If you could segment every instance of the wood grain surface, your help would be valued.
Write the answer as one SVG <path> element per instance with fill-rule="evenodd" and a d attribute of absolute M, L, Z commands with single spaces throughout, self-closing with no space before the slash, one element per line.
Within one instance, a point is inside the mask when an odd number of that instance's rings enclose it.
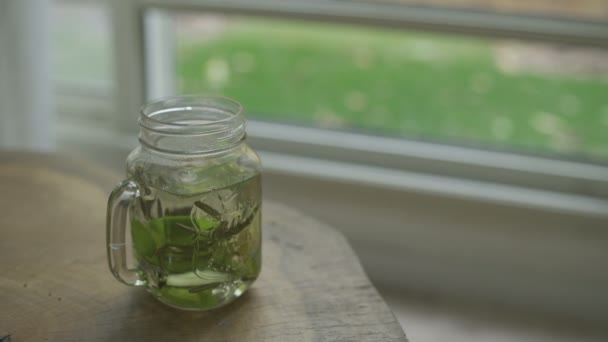
<path fill-rule="evenodd" d="M 180 311 L 163 305 L 141 288 L 127 287 L 116 281 L 108 270 L 105 251 L 105 217 L 107 194 L 121 177 L 84 160 L 62 156 L 17 152 L 0 152 L 0 257 L 0 339 L 9 334 L 13 341 L 407 341 L 400 326 L 364 273 L 355 255 L 344 238 L 335 230 L 282 205 L 265 202 L 263 216 L 263 270 L 260 278 L 242 298 L 224 308 L 208 312 Z"/>

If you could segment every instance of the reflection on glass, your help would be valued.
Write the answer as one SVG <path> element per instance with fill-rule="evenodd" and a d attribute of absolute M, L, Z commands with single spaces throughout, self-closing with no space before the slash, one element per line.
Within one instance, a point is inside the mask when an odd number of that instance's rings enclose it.
<path fill-rule="evenodd" d="M 501 40 L 490 40 L 444 34 L 431 34 L 343 25 L 258 18 L 199 15 L 177 15 L 179 93 L 216 93 L 239 99 L 248 109 L 252 118 L 368 133 L 480 145 L 487 147 L 566 155 L 602 160 L 608 158 L 608 53 L 603 50 Z"/>

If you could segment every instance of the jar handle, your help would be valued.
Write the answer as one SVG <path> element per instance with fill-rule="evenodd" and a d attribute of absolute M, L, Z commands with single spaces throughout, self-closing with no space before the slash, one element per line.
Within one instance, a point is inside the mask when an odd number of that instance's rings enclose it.
<path fill-rule="evenodd" d="M 129 208 L 133 200 L 140 196 L 140 189 L 137 183 L 130 179 L 126 179 L 119 184 L 112 192 L 108 200 L 107 211 L 107 225 L 106 229 L 107 255 L 110 270 L 116 279 L 125 284 L 131 286 L 142 286 L 146 285 L 146 281 L 137 269 L 130 269 L 127 267 L 126 256 L 127 249 L 125 236 L 127 228 L 129 212 Z"/>

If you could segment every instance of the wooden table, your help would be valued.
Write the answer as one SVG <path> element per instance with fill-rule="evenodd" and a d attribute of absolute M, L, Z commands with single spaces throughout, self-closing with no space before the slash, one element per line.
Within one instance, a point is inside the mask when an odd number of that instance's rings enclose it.
<path fill-rule="evenodd" d="M 71 157 L 18 152 L 0 152 L 0 256 L 0 340 L 6 335 L 11 335 L 13 341 L 407 341 L 397 321 L 366 276 L 346 240 L 335 230 L 282 205 L 266 202 L 264 206 L 264 255 L 262 276 L 242 298 L 225 308 L 209 312 L 190 312 L 173 309 L 158 302 L 142 289 L 127 287 L 115 281 L 108 270 L 105 248 L 105 218 L 107 194 L 121 177 L 87 161 Z"/>

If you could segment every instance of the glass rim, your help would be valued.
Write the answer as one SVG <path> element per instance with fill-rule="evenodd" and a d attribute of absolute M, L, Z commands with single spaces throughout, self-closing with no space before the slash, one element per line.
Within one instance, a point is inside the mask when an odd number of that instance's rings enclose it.
<path fill-rule="evenodd" d="M 139 111 L 140 120 L 145 121 L 150 121 L 157 124 L 161 124 L 165 126 L 180 127 L 203 127 L 231 121 L 241 116 L 243 112 L 243 107 L 241 103 L 228 97 L 212 95 L 203 95 L 190 94 L 186 95 L 179 95 L 169 96 L 153 100 L 141 106 Z M 194 106 L 221 109 L 226 111 L 231 115 L 221 119 L 207 122 L 194 124 L 190 123 L 178 123 L 155 118 L 153 114 L 171 111 L 178 111 L 188 107 Z M 164 105 L 164 103 L 175 100 L 178 104 L 168 105 Z M 226 105 L 234 108 L 220 108 L 213 105 Z M 160 108 L 153 109 L 156 105 Z"/>

